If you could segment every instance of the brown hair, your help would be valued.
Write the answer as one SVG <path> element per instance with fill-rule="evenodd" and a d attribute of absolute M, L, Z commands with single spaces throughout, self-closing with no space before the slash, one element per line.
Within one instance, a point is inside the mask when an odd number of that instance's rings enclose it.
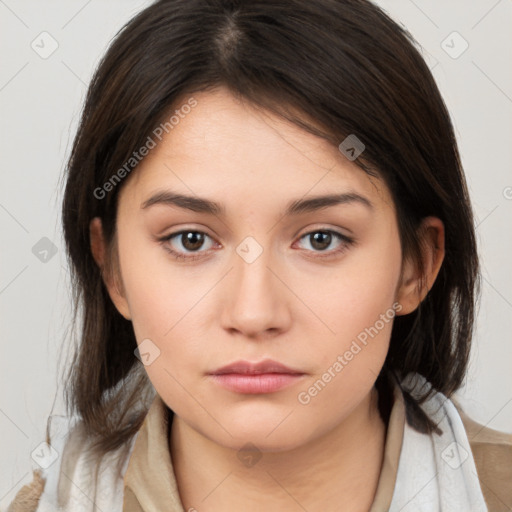
<path fill-rule="evenodd" d="M 134 352 L 137 346 L 132 325 L 114 307 L 102 279 L 102 272 L 116 275 L 116 204 L 122 181 L 100 200 L 94 191 L 110 180 L 177 104 L 177 99 L 221 85 L 226 86 L 236 97 L 273 112 L 337 146 L 350 134 L 355 134 L 367 147 L 356 163 L 369 174 L 382 177 L 390 189 L 396 206 L 403 255 L 421 264 L 418 227 L 424 216 L 438 216 L 445 225 L 446 255 L 435 284 L 415 312 L 395 318 L 388 355 L 376 385 L 389 391 L 389 382 L 416 371 L 448 397 L 462 384 L 466 371 L 473 327 L 475 298 L 478 290 L 478 262 L 472 213 L 452 124 L 434 79 L 408 33 L 368 0 L 159 0 L 139 13 L 120 30 L 97 68 L 89 88 L 67 168 L 62 218 L 72 280 L 74 305 L 74 326 L 81 309 L 80 332 L 66 387 L 66 403 L 70 414 L 78 413 L 102 453 L 124 444 L 140 427 L 155 391 Z M 109 254 L 104 270 L 98 268 L 90 250 L 89 223 L 93 217 L 101 217 Z M 412 401 L 416 406 L 427 397 Z"/>

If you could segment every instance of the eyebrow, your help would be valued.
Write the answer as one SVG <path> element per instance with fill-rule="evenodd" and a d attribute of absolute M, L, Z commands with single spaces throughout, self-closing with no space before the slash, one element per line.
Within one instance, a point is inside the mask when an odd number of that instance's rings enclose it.
<path fill-rule="evenodd" d="M 225 215 L 225 207 L 215 201 L 195 196 L 190 196 L 173 192 L 169 190 L 162 190 L 156 192 L 148 199 L 142 203 L 141 209 L 145 209 L 158 204 L 162 205 L 175 206 L 196 212 L 217 215 Z M 370 209 L 374 209 L 371 201 L 358 193 L 351 192 L 347 193 L 331 194 L 297 199 L 288 203 L 284 215 L 289 216 L 296 215 L 308 212 L 313 212 L 325 208 L 345 204 L 360 204 Z"/>

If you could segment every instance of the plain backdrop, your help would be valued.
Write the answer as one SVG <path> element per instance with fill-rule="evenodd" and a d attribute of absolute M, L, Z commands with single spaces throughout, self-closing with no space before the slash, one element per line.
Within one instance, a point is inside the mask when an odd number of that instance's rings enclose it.
<path fill-rule="evenodd" d="M 150 2 L 139 0 L 0 0 L 0 69 L 1 154 L 0 220 L 1 228 L 0 275 L 1 339 L 0 447 L 1 451 L 0 508 L 6 507 L 20 487 L 31 480 L 35 465 L 29 454 L 44 440 L 46 420 L 57 394 L 54 414 L 64 414 L 60 377 L 66 361 L 59 357 L 61 345 L 69 343 L 66 337 L 70 319 L 70 291 L 60 221 L 62 193 L 60 180 L 91 74 L 113 36 L 126 21 Z M 414 0 L 381 0 L 377 3 L 415 36 L 436 79 L 453 118 L 478 224 L 477 232 L 483 270 L 482 293 L 467 383 L 456 396 L 472 417 L 484 425 L 512 433 L 512 171 L 512 30 L 512 0 Z"/>

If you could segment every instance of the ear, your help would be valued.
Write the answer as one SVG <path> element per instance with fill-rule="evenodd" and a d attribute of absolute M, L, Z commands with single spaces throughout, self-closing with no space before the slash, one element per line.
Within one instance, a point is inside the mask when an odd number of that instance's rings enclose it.
<path fill-rule="evenodd" d="M 405 315 L 414 311 L 427 295 L 433 285 L 441 267 L 445 254 L 445 245 L 444 224 L 438 217 L 426 217 L 422 222 L 419 228 L 419 232 L 421 243 L 421 249 L 423 260 L 423 268 L 419 268 L 417 263 L 408 259 L 404 260 L 401 279 L 397 291 L 397 295 L 396 299 L 402 306 L 399 315 Z"/>
<path fill-rule="evenodd" d="M 94 259 L 100 269 L 102 277 L 111 299 L 119 312 L 126 320 L 131 320 L 130 312 L 128 304 L 121 287 L 117 281 L 116 276 L 109 271 L 110 265 L 107 265 L 105 259 L 107 253 L 105 240 L 104 238 L 101 219 L 96 217 L 91 220 L 89 227 L 91 248 Z"/>

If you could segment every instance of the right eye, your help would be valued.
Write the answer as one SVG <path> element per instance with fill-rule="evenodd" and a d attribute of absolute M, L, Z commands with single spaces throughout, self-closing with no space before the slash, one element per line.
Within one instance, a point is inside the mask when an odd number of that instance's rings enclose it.
<path fill-rule="evenodd" d="M 194 260 L 202 257 L 201 254 L 193 254 L 196 253 L 202 253 L 207 251 L 198 251 L 205 243 L 206 238 L 211 239 L 207 234 L 201 231 L 193 230 L 188 230 L 182 230 L 168 235 L 158 240 L 163 243 L 164 249 L 177 259 L 186 260 Z"/>

